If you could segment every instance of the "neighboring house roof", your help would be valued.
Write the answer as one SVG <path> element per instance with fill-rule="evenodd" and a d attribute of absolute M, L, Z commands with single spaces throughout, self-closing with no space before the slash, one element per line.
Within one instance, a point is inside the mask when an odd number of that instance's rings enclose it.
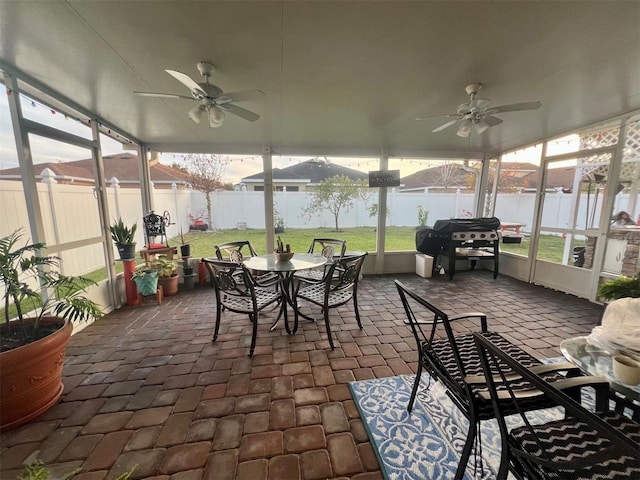
<path fill-rule="evenodd" d="M 353 180 L 361 180 L 368 179 L 368 173 L 335 164 L 323 159 L 314 158 L 282 169 L 279 168 L 273 169 L 273 182 L 304 182 L 310 184 L 318 184 L 329 178 L 339 175 L 344 175 Z M 264 183 L 264 171 L 259 173 L 242 178 L 240 182 L 247 183 Z"/>
<path fill-rule="evenodd" d="M 402 178 L 400 190 L 409 191 L 427 187 L 444 189 L 445 187 L 452 188 L 464 187 L 473 188 L 474 183 L 469 181 L 469 175 L 474 174 L 472 170 L 459 164 L 445 164 L 425 169 Z M 506 162 L 501 165 L 500 175 L 505 181 L 500 184 L 506 187 L 520 187 L 528 189 L 536 189 L 541 175 L 537 165 L 529 163 Z M 566 191 L 572 189 L 575 169 L 571 167 L 563 167 L 565 168 L 549 169 L 547 179 L 547 187 L 552 188 L 561 188 Z M 446 166 L 448 170 L 445 174 L 442 168 Z"/>
<path fill-rule="evenodd" d="M 84 159 L 70 162 L 51 162 L 34 164 L 34 174 L 40 176 L 43 170 L 48 168 L 55 173 L 57 181 L 68 183 L 75 183 L 94 184 L 93 159 Z M 115 176 L 123 187 L 129 185 L 139 185 L 138 160 L 137 155 L 129 153 L 123 153 L 103 157 L 105 178 L 108 183 Z M 178 170 L 162 164 L 157 163 L 150 165 L 150 177 L 152 182 L 157 185 L 163 184 L 169 186 L 173 183 L 185 184 L 189 183 L 186 175 Z M 0 170 L 0 177 L 7 176 L 20 176 L 20 168 L 13 168 Z"/>
<path fill-rule="evenodd" d="M 451 163 L 425 169 L 403 177 L 400 182 L 401 184 L 400 190 L 413 190 L 427 187 L 454 188 L 467 186 L 467 179 L 470 173 L 466 168 L 459 164 Z"/>
<path fill-rule="evenodd" d="M 547 170 L 547 188 L 560 188 L 564 191 L 569 192 L 572 188 L 574 183 L 575 169 L 574 167 L 562 167 L 560 168 L 555 168 Z M 541 171 L 537 170 L 531 174 L 529 178 L 530 182 L 528 186 L 530 188 L 537 188 L 540 179 Z"/>

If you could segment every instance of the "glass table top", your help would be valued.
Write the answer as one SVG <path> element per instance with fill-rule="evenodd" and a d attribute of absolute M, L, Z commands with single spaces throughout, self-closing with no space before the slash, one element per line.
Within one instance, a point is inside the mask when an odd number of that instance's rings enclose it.
<path fill-rule="evenodd" d="M 323 266 L 326 264 L 327 260 L 323 255 L 319 254 L 295 253 L 291 260 L 283 262 L 278 262 L 273 254 L 261 255 L 248 258 L 243 262 L 247 268 L 260 271 L 279 272 L 293 272 Z"/>
<path fill-rule="evenodd" d="M 613 373 L 611 355 L 608 351 L 588 343 L 586 337 L 577 337 L 568 339 L 562 341 L 560 345 L 561 352 L 566 359 L 572 362 L 585 372 L 591 375 L 598 375 L 606 378 L 610 382 L 612 387 L 632 399 L 640 400 L 640 385 L 635 386 L 631 386 L 624 384 L 617 380 Z"/>

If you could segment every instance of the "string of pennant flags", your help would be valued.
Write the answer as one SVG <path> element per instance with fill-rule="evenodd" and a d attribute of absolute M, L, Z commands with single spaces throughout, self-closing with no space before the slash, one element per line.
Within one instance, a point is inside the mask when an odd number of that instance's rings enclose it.
<path fill-rule="evenodd" d="M 24 98 L 28 100 L 29 104 L 32 108 L 41 108 L 50 112 L 51 115 L 59 115 L 63 116 L 64 120 L 73 120 L 81 124 L 91 126 L 92 124 L 92 120 L 88 118 L 85 119 L 73 116 L 63 112 L 61 112 L 41 102 L 34 100 L 23 94 L 21 94 Z M 116 140 L 122 143 L 132 143 L 127 137 L 121 135 L 109 128 L 105 126 L 100 122 L 98 122 L 99 129 Z M 13 95 L 14 91 L 10 88 L 6 88 L 7 97 Z"/>

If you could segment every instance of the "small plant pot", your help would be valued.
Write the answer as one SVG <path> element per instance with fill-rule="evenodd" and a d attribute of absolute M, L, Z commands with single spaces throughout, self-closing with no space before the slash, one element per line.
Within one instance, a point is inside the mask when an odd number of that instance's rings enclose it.
<path fill-rule="evenodd" d="M 180 246 L 181 256 L 184 257 L 190 257 L 191 255 L 191 245 L 189 244 L 185 244 Z"/>
<path fill-rule="evenodd" d="M 286 252 L 282 253 L 276 253 L 274 254 L 277 262 L 285 262 L 290 261 L 294 254 L 293 252 Z"/>
<path fill-rule="evenodd" d="M 147 270 L 143 276 L 136 277 L 134 281 L 136 284 L 139 293 L 144 296 L 154 295 L 156 293 L 158 285 L 158 272 L 155 270 Z"/>
<path fill-rule="evenodd" d="M 135 250 L 136 244 L 116 244 L 117 249 L 121 260 L 128 260 L 135 259 L 136 250 Z"/>
<path fill-rule="evenodd" d="M 195 287 L 195 283 L 197 275 L 193 274 L 187 275 L 185 273 L 185 275 L 183 279 L 183 286 L 185 290 L 194 290 Z"/>
<path fill-rule="evenodd" d="M 193 275 L 194 271 L 194 268 L 192 267 L 184 267 L 183 270 L 183 274 L 185 277 L 188 276 Z"/>
<path fill-rule="evenodd" d="M 178 285 L 179 277 L 177 274 L 169 277 L 160 277 L 158 282 L 162 287 L 164 296 L 172 296 L 178 294 Z"/>

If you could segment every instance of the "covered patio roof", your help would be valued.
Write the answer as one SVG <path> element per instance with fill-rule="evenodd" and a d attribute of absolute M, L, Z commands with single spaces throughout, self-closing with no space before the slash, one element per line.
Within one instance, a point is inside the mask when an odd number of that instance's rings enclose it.
<path fill-rule="evenodd" d="M 72 104 L 95 115 L 102 123 L 155 150 L 184 152 L 261 153 L 266 146 L 281 155 L 379 155 L 383 149 L 394 155 L 477 151 L 502 152 L 640 108 L 640 58 L 636 50 L 640 42 L 640 3 L 584 1 L 512 2 L 474 1 L 438 2 L 392 1 L 159 1 L 112 1 L 52 0 L 44 2 L 0 1 L 0 70 L 29 80 L 32 85 L 20 84 L 27 94 L 37 85 L 71 100 Z M 252 123 L 229 113 L 221 128 L 211 129 L 204 121 L 197 125 L 186 116 L 194 104 L 184 99 L 138 97 L 133 91 L 162 92 L 189 96 L 188 89 L 164 70 L 178 70 L 201 82 L 196 63 L 207 59 L 217 67 L 210 80 L 226 92 L 260 88 L 266 95 L 263 101 L 240 104 L 262 116 Z M 414 118 L 455 112 L 458 105 L 468 100 L 464 86 L 475 81 L 485 84 L 479 96 L 490 98 L 492 105 L 541 100 L 540 110 L 499 114 L 505 122 L 468 138 L 459 138 L 454 127 L 432 134 L 447 118 L 434 118 L 418 121 Z"/>

